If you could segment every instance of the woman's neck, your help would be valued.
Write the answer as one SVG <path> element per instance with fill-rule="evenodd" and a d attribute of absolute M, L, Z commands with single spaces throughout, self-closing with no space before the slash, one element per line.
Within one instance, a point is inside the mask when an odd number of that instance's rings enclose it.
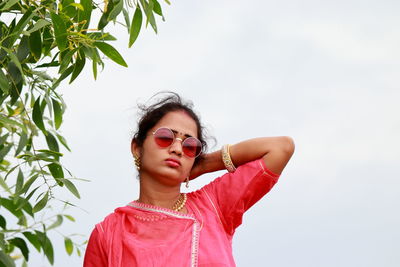
<path fill-rule="evenodd" d="M 156 206 L 171 209 L 178 200 L 181 194 L 180 191 L 180 185 L 176 186 L 168 186 L 157 183 L 147 179 L 140 179 L 140 190 L 138 202 L 149 204 Z"/>

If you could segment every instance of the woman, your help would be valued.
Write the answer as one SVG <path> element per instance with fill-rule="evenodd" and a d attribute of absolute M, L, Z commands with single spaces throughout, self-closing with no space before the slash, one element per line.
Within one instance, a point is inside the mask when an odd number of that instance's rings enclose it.
<path fill-rule="evenodd" d="M 102 222 L 97 224 L 91 235 L 87 248 L 84 261 L 84 267 L 161 266 L 235 266 L 231 243 L 235 229 L 241 224 L 243 213 L 271 189 L 294 152 L 294 143 L 290 137 L 268 137 L 251 139 L 230 146 L 226 145 L 219 151 L 204 153 L 206 145 L 204 139 L 203 128 L 198 117 L 193 111 L 190 105 L 183 103 L 178 95 L 172 93 L 155 104 L 143 109 L 144 113 L 138 124 L 138 129 L 132 140 L 131 149 L 139 175 L 140 185 L 140 194 L 138 199 L 124 207 L 118 208 Z M 227 169 L 227 173 L 199 190 L 186 194 L 180 193 L 181 183 L 188 184 L 189 180 L 206 173 L 222 170 Z"/>

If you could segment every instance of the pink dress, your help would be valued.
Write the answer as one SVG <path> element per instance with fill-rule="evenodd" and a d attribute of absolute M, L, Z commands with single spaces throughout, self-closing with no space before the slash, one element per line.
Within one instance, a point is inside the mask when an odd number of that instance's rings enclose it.
<path fill-rule="evenodd" d="M 236 228 L 241 224 L 243 214 L 247 210 L 268 192 L 277 181 L 279 176 L 267 169 L 263 160 L 259 159 L 240 166 L 234 173 L 227 173 L 197 191 L 188 194 L 186 206 L 188 210 L 187 214 L 133 201 L 126 206 L 118 208 L 111 214 L 106 217 L 103 222 L 97 224 L 91 235 L 86 251 L 84 261 L 84 267 L 130 267 L 171 266 L 175 267 L 188 266 L 203 266 L 212 267 L 235 266 L 232 251 L 232 239 Z"/>

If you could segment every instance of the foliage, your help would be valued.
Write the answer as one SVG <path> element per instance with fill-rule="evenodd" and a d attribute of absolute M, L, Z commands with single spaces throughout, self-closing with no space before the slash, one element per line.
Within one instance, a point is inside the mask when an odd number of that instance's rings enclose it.
<path fill-rule="evenodd" d="M 121 66 L 128 66 L 120 53 L 109 43 L 117 39 L 105 30 L 109 22 L 121 24 L 128 29 L 130 48 L 139 35 L 142 24 L 149 25 L 157 32 L 156 15 L 163 17 L 161 6 L 157 0 L 107 0 L 103 3 L 99 4 L 90 0 L 35 0 L 1 0 L 0 6 L 0 194 L 0 266 L 15 266 L 19 262 L 26 267 L 32 248 L 44 254 L 50 263 L 54 264 L 54 254 L 53 245 L 48 233 L 61 225 L 65 220 L 76 221 L 73 217 L 65 213 L 65 207 L 74 206 L 71 202 L 57 197 L 58 192 L 68 191 L 77 198 L 81 197 L 75 185 L 77 179 L 61 164 L 62 150 L 71 151 L 60 131 L 66 106 L 60 93 L 56 90 L 62 81 L 69 78 L 69 83 L 73 82 L 81 73 L 86 64 L 90 61 L 95 80 L 100 67 L 104 67 L 104 55 Z M 74 252 L 80 255 L 81 245 L 74 241 L 72 236 L 64 236 L 65 251 L 70 255 Z M 89 27 L 93 22 L 93 17 L 99 17 L 95 27 Z M 60 211 L 53 208 L 62 202 L 64 208 Z"/>

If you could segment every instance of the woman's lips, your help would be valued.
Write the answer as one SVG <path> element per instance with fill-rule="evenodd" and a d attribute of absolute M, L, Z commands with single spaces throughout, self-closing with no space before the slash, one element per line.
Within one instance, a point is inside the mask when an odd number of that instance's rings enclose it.
<path fill-rule="evenodd" d="M 170 158 L 166 159 L 166 162 L 168 166 L 173 167 L 179 167 L 181 165 L 179 160 L 174 159 Z"/>

